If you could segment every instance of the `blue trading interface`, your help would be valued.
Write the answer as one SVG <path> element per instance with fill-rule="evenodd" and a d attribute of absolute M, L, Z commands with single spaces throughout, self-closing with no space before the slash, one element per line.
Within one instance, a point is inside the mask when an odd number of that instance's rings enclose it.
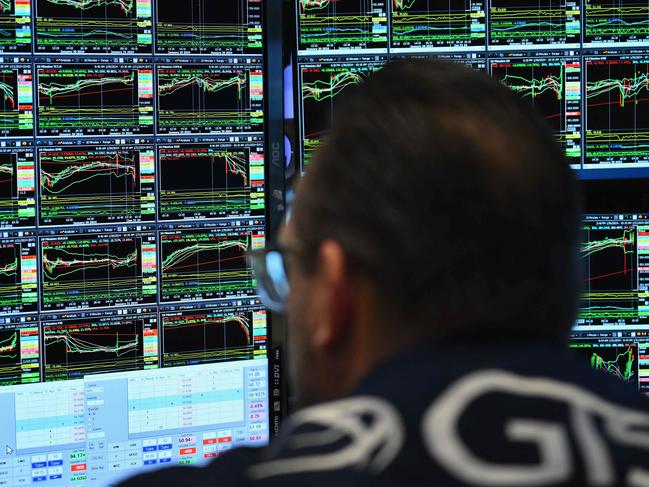
<path fill-rule="evenodd" d="M 267 440 L 267 364 L 265 360 L 243 360 L 212 365 L 203 364 L 190 367 L 158 368 L 92 375 L 76 380 L 45 382 L 27 387 L 16 385 L 4 387 L 0 392 L 0 410 L 11 419 L 0 431 L 0 485 L 26 485 L 38 482 L 44 485 L 107 485 L 143 468 L 174 464 L 195 464 L 215 457 L 236 446 L 262 444 Z M 20 333 L 21 352 L 32 353 L 38 349 L 38 343 L 25 340 Z"/>
<path fill-rule="evenodd" d="M 490 74 L 536 108 L 552 129 L 569 162 L 582 178 L 645 177 L 649 174 L 649 112 L 648 108 L 649 2 L 645 0 L 616 1 L 603 0 L 456 0 L 441 2 L 418 0 L 295 0 L 296 106 L 298 123 L 296 143 L 300 169 L 306 170 L 313 154 L 331 126 L 332 112 L 339 98 L 349 87 L 360 83 L 387 61 L 412 57 L 435 56 L 457 61 Z"/>
<path fill-rule="evenodd" d="M 239 445 L 262 446 L 270 440 L 269 371 L 270 318 L 257 295 L 247 253 L 264 247 L 267 238 L 266 157 L 267 96 L 265 92 L 264 3 L 259 0 L 237 0 L 221 4 L 192 0 L 180 4 L 171 0 L 0 0 L 0 413 L 0 485 L 109 485 L 127 476 L 166 465 L 204 463 Z"/>

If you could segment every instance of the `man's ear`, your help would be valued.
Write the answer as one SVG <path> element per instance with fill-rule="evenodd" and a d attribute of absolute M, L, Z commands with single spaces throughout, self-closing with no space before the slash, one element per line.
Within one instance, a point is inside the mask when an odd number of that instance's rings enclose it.
<path fill-rule="evenodd" d="M 318 304 L 316 311 L 318 315 L 315 320 L 317 324 L 312 334 L 312 345 L 317 349 L 326 351 L 334 349 L 343 341 L 350 331 L 349 327 L 353 326 L 355 310 L 355 296 L 348 264 L 345 254 L 340 244 L 334 240 L 329 239 L 322 242 L 317 250 L 317 267 L 314 291 Z"/>

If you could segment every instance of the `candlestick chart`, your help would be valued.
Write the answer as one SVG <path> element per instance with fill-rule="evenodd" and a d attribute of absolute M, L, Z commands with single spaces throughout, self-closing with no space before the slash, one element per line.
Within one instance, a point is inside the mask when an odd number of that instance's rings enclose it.
<path fill-rule="evenodd" d="M 45 225 L 84 223 L 100 223 L 142 221 L 151 221 L 155 219 L 154 168 L 153 147 L 133 146 L 121 148 L 96 146 L 92 147 L 79 146 L 63 149 L 59 148 L 39 150 L 40 172 L 40 224 Z"/>
<path fill-rule="evenodd" d="M 300 0 L 298 7 L 298 49 L 303 52 L 312 51 L 338 51 L 343 50 L 370 49 L 383 50 L 387 49 L 387 6 L 385 0 Z"/>
<path fill-rule="evenodd" d="M 263 124 L 263 106 L 261 102 L 262 79 L 260 71 L 244 67 L 212 67 L 204 65 L 186 65 L 182 66 L 158 66 L 158 133 L 212 133 L 261 131 Z"/>
<path fill-rule="evenodd" d="M 49 238 L 41 240 L 41 267 L 42 309 L 74 309 L 80 307 L 93 307 L 156 302 L 155 251 L 155 233 L 112 233 L 66 237 L 65 239 Z"/>
<path fill-rule="evenodd" d="M 182 9 L 174 0 L 160 0 L 156 2 L 157 14 L 156 37 L 156 52 L 161 53 L 190 54 L 220 54 L 224 53 L 241 54 L 260 54 L 262 50 L 262 27 L 263 3 L 250 0 L 239 0 L 217 3 L 204 0 L 192 0 L 183 4 Z"/>
<path fill-rule="evenodd" d="M 485 46 L 486 27 L 485 2 L 481 0 L 477 1 L 467 0 L 454 0 L 442 3 L 437 3 L 424 0 L 392 0 L 390 45 L 390 49 L 422 49 L 462 49 L 481 46 Z"/>
<path fill-rule="evenodd" d="M 128 135 L 152 133 L 153 125 L 152 90 L 152 74 L 150 66 L 145 68 L 104 65 L 59 65 L 57 66 L 38 66 L 37 72 L 38 108 L 37 112 L 38 120 L 37 131 L 39 135 L 56 135 L 60 134 L 83 135 Z"/>
<path fill-rule="evenodd" d="M 566 157 L 571 164 L 580 164 L 581 160 L 581 77 L 580 60 L 576 58 L 529 57 L 511 60 L 507 59 L 491 61 L 491 74 L 532 105 L 552 128 L 556 138 L 563 145 Z"/>
<path fill-rule="evenodd" d="M 647 108 L 649 100 L 649 58 L 644 56 L 611 56 L 607 57 L 586 58 L 586 125 L 585 164 L 599 164 L 606 163 L 625 164 L 642 162 L 649 163 L 649 112 Z"/>
<path fill-rule="evenodd" d="M 159 219 L 164 220 L 191 219 L 204 217 L 249 216 L 264 215 L 264 191 L 263 182 L 264 164 L 263 147 L 257 145 L 195 144 L 193 145 L 182 145 L 160 146 L 158 150 L 160 188 L 159 193 Z"/>
<path fill-rule="evenodd" d="M 36 52 L 69 53 L 150 53 L 152 42 L 152 9 L 150 0 L 36 0 L 36 23 L 35 38 Z"/>

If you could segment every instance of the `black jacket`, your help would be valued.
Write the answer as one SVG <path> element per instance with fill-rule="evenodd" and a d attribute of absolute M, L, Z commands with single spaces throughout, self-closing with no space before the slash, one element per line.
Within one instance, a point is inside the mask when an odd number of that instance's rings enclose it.
<path fill-rule="evenodd" d="M 575 486 L 580 485 L 625 486 L 649 486 L 649 402 L 636 391 L 616 379 L 591 370 L 583 358 L 570 351 L 550 346 L 525 346 L 515 342 L 498 345 L 420 347 L 392 359 L 373 370 L 350 396 L 301 410 L 283 425 L 283 433 L 267 449 L 238 449 L 204 467 L 176 467 L 141 475 L 119 485 L 123 486 L 232 486 L 236 485 L 301 486 L 423 485 L 440 486 Z"/>

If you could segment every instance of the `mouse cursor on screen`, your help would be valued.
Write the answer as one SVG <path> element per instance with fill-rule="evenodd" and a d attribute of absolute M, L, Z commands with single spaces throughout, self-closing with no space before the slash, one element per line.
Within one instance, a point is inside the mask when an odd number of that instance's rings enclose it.
<path fill-rule="evenodd" d="M 14 451 L 15 450 L 8 445 L 6 445 L 6 454 L 9 455 L 13 455 Z"/>

